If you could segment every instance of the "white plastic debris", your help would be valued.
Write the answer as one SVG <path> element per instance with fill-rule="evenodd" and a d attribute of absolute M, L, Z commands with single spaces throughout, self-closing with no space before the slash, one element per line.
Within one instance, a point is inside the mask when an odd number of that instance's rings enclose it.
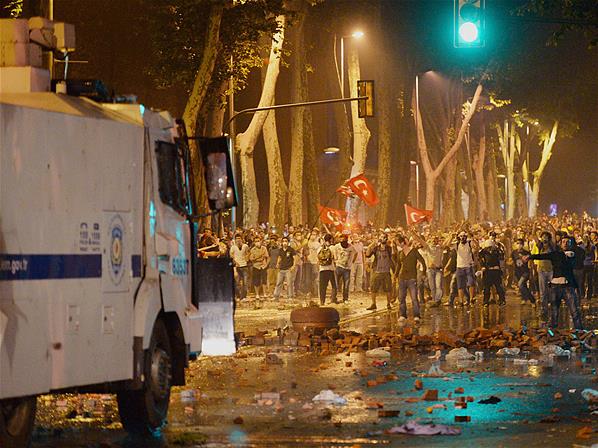
<path fill-rule="evenodd" d="M 570 356 L 571 354 L 570 350 L 565 350 L 559 346 L 554 344 L 548 344 L 543 346 L 539 347 L 539 351 L 544 355 L 552 355 L 550 354 L 557 356 Z"/>
<path fill-rule="evenodd" d="M 505 347 L 497 351 L 496 355 L 499 356 L 515 356 L 519 355 L 520 351 L 521 351 L 520 348 L 512 347 Z"/>
<path fill-rule="evenodd" d="M 512 360 L 515 365 L 538 365 L 539 363 L 540 362 L 536 359 L 526 359 L 516 358 Z"/>
<path fill-rule="evenodd" d="M 343 397 L 335 393 L 331 390 L 323 390 L 313 398 L 312 401 L 317 402 L 323 402 L 327 404 L 343 405 L 347 404 L 347 400 Z"/>
<path fill-rule="evenodd" d="M 366 351 L 366 356 L 369 357 L 386 358 L 390 358 L 391 356 L 390 352 L 388 348 L 377 348 L 370 350 Z"/>
<path fill-rule="evenodd" d="M 196 400 L 196 398 L 194 390 L 183 390 L 180 394 L 180 396 L 181 402 L 186 403 L 192 402 Z"/>
<path fill-rule="evenodd" d="M 584 389 L 581 393 L 582 397 L 587 401 L 591 403 L 598 403 L 598 391 L 588 388 Z"/>
<path fill-rule="evenodd" d="M 386 431 L 391 434 L 398 433 L 414 435 L 422 435 L 426 436 L 439 435 L 457 435 L 461 434 L 461 429 L 444 425 L 426 424 L 421 424 L 414 421 L 410 421 L 400 426 L 395 426 Z"/>
<path fill-rule="evenodd" d="M 456 348 L 451 350 L 446 356 L 446 360 L 449 361 L 465 360 L 474 359 L 476 355 L 469 353 L 467 349 L 463 347 L 459 347 L 461 348 Z"/>

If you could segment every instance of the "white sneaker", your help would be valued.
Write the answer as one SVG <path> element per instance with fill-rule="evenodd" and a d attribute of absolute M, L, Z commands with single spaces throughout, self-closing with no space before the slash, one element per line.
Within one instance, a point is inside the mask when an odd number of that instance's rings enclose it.
<path fill-rule="evenodd" d="M 400 316 L 398 320 L 398 322 L 402 322 L 401 323 L 406 321 L 407 320 L 405 316 Z"/>
<path fill-rule="evenodd" d="M 420 317 L 414 317 L 414 321 L 415 323 L 419 323 L 420 321 Z"/>

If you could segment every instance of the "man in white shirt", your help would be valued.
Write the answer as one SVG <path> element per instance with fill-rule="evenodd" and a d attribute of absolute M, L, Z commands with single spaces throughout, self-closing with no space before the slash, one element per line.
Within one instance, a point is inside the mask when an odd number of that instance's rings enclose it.
<path fill-rule="evenodd" d="M 355 292 L 363 292 L 364 263 L 365 259 L 364 252 L 365 249 L 360 236 L 361 235 L 355 234 L 352 237 L 352 245 L 355 250 L 356 255 L 351 267 L 351 278 L 350 282 L 351 286 L 351 290 Z"/>
<path fill-rule="evenodd" d="M 235 242 L 230 249 L 230 253 L 236 273 L 236 279 L 237 283 L 236 286 L 241 300 L 245 300 L 247 293 L 247 288 L 249 272 L 248 270 L 249 254 L 249 249 L 248 245 L 244 243 L 241 235 L 237 234 L 235 237 Z"/>
<path fill-rule="evenodd" d="M 458 236 L 457 242 L 455 247 L 457 252 L 456 273 L 457 286 L 462 307 L 465 303 L 466 299 L 469 306 L 475 294 L 475 285 L 474 258 L 471 240 L 469 240 L 466 231 L 461 231 Z"/>
<path fill-rule="evenodd" d="M 413 235 L 418 242 L 422 245 L 420 252 L 424 259 L 427 267 L 426 274 L 433 301 L 431 305 L 436 307 L 441 304 L 443 292 L 443 254 L 444 248 L 440 243 L 440 239 L 438 236 L 434 236 L 427 242 L 414 232 Z"/>
<path fill-rule="evenodd" d="M 342 235 L 339 243 L 334 246 L 335 259 L 336 263 L 336 271 L 335 269 L 336 276 L 337 288 L 342 290 L 343 302 L 348 302 L 350 282 L 351 267 L 357 255 L 355 249 L 349 242 L 348 235 Z"/>
<path fill-rule="evenodd" d="M 311 233 L 307 243 L 304 249 L 306 257 L 305 258 L 305 262 L 303 266 L 307 292 L 309 297 L 314 297 L 318 295 L 318 271 L 319 273 L 318 253 L 321 247 L 321 244 L 319 240 L 319 232 L 317 228 L 314 228 Z"/>

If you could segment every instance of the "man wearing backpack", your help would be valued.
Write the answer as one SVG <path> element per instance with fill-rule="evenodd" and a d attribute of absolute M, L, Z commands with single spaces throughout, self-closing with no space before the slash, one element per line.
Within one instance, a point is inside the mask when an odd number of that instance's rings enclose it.
<path fill-rule="evenodd" d="M 319 292 L 321 305 L 325 305 L 327 287 L 330 282 L 332 290 L 330 303 L 338 303 L 336 299 L 337 291 L 337 286 L 335 276 L 334 256 L 331 247 L 332 235 L 327 234 L 324 235 L 322 247 L 318 250 L 319 276 Z"/>

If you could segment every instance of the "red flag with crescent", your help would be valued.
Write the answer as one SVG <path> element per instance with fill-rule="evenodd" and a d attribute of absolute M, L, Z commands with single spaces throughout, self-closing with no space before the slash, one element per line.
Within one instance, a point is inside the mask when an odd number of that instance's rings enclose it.
<path fill-rule="evenodd" d="M 351 190 L 369 206 L 373 206 L 379 203 L 379 199 L 376 193 L 371 184 L 363 174 L 360 174 L 348 180 L 346 184 L 351 188 Z"/>
<path fill-rule="evenodd" d="M 341 230 L 346 219 L 347 213 L 345 211 L 327 207 L 320 206 L 319 205 L 320 214 L 320 218 L 323 223 L 332 225 Z"/>
<path fill-rule="evenodd" d="M 405 211 L 406 215 L 406 220 L 408 225 L 411 225 L 426 221 L 431 223 L 433 216 L 433 210 L 428 210 L 420 209 L 404 204 Z"/>

